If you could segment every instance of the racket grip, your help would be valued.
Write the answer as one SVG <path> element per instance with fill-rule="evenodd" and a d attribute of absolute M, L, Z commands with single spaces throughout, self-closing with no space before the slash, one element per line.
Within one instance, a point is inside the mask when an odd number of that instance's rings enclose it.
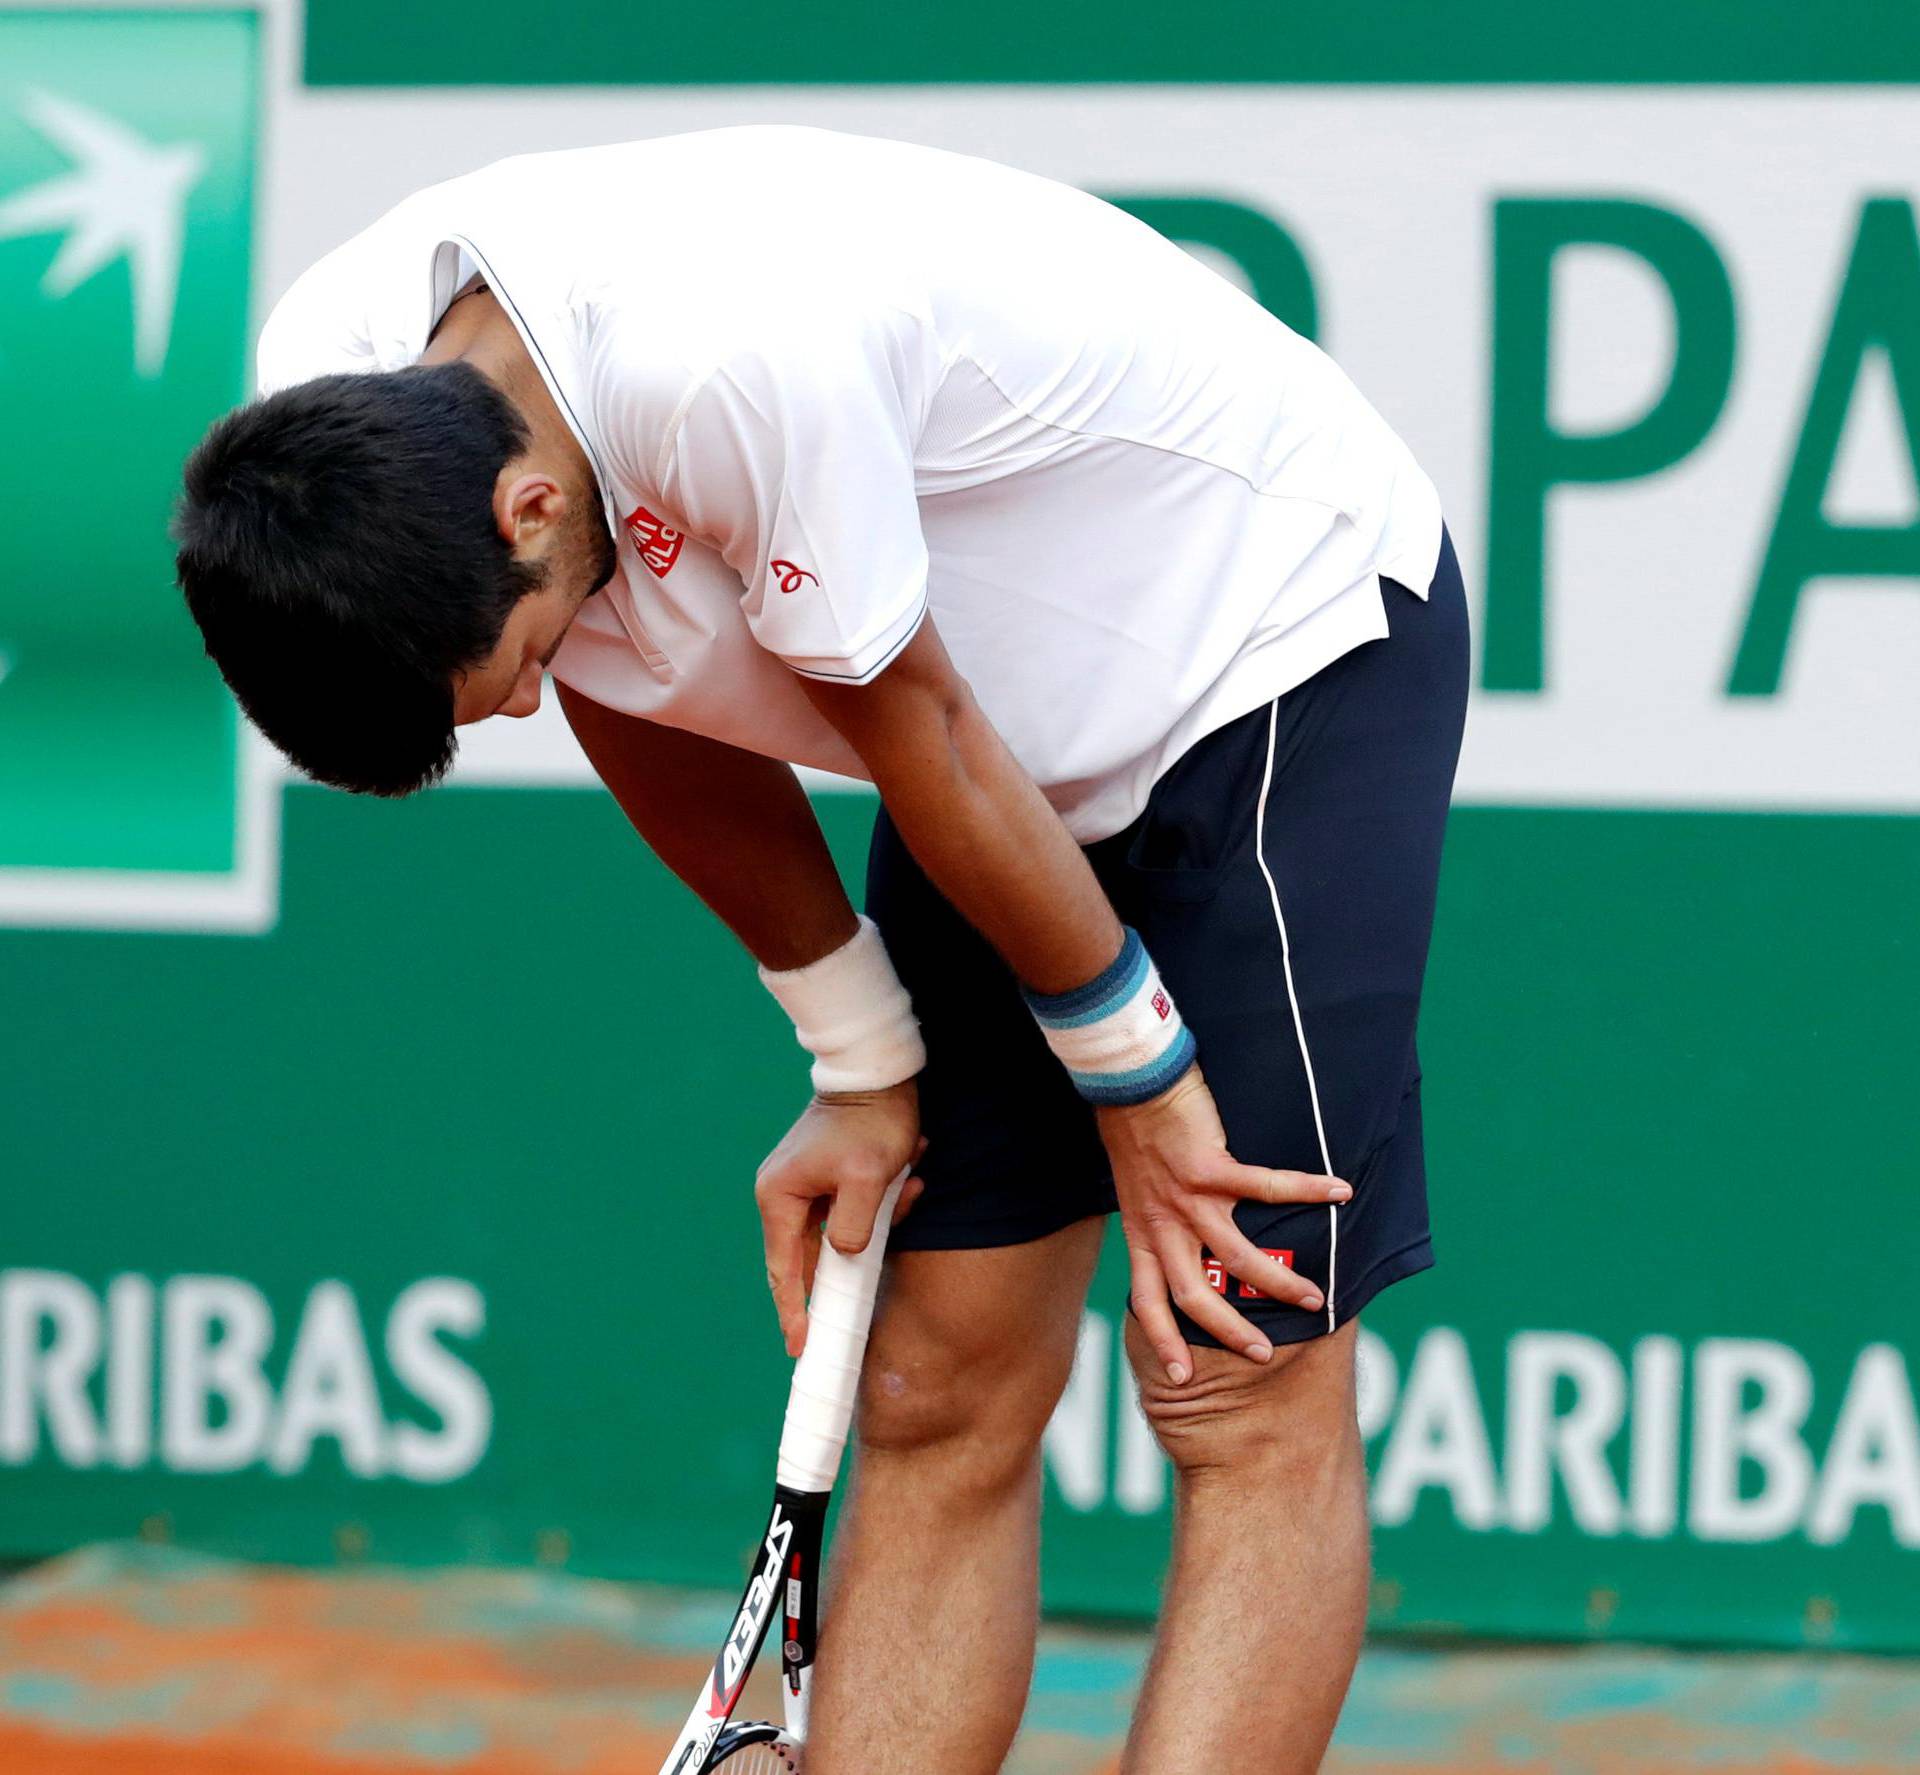
<path fill-rule="evenodd" d="M 850 1429 L 871 1318 L 893 1214 L 906 1174 L 903 1170 L 884 1193 L 869 1242 L 860 1254 L 848 1258 L 823 1241 L 808 1309 L 809 1328 L 805 1347 L 796 1365 L 779 1448 L 778 1482 L 798 1492 L 824 1492 L 832 1489 Z"/>

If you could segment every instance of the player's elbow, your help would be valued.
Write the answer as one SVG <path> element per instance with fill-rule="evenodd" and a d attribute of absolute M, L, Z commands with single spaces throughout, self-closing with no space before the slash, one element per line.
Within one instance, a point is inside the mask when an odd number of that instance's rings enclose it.
<path fill-rule="evenodd" d="M 937 734 L 958 752 L 977 739 L 981 731 L 990 731 L 987 720 L 966 680 L 955 672 L 926 687 L 923 702 L 922 725 L 926 731 Z"/>
<path fill-rule="evenodd" d="M 965 680 L 956 673 L 923 687 L 911 720 L 899 732 L 893 758 L 875 764 L 876 779 L 904 770 L 925 784 L 937 783 L 948 795 L 989 778 L 1000 747 L 998 736 Z"/>
<path fill-rule="evenodd" d="M 867 684 L 856 687 L 807 683 L 809 696 L 866 763 L 877 784 L 898 776 L 947 775 L 962 769 L 966 759 L 991 742 L 992 731 L 971 690 L 928 621 L 894 660 Z"/>
<path fill-rule="evenodd" d="M 929 617 L 898 656 L 874 681 L 872 688 L 898 709 L 910 711 L 915 726 L 956 732 L 965 721 L 980 715 L 969 683 L 956 666 Z"/>

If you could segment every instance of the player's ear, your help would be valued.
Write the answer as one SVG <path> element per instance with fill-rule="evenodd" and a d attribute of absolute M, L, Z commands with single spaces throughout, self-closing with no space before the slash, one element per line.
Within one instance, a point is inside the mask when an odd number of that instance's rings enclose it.
<path fill-rule="evenodd" d="M 503 468 L 496 481 L 493 504 L 495 525 L 504 542 L 516 551 L 556 528 L 567 507 L 566 496 L 553 476 L 526 469 L 514 462 Z"/>

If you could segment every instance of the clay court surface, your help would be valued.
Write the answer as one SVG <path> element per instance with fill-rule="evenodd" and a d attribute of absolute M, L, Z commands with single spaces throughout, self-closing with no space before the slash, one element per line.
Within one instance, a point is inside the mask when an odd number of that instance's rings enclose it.
<path fill-rule="evenodd" d="M 18 1575 L 0 1587 L 0 1770 L 7 1775 L 652 1775 L 732 1612 L 728 1597 L 623 1587 L 544 1572 L 466 1570 L 420 1573 L 364 1568 L 319 1572 L 245 1566 L 159 1547 L 95 1547 Z M 1329 1769 L 1344 1775 L 1587 1775 L 1699 1769 L 1722 1775 L 1863 1775 L 1920 1770 L 1920 1671 L 1896 1661 L 1689 1656 L 1635 1649 L 1448 1652 L 1383 1645 L 1365 1658 Z M 1138 1632 L 1054 1627 L 1046 1635 L 1025 1732 L 1008 1775 L 1091 1775 L 1111 1770 L 1145 1651 Z M 750 1691 L 748 1710 L 772 1706 L 771 1686 Z"/>

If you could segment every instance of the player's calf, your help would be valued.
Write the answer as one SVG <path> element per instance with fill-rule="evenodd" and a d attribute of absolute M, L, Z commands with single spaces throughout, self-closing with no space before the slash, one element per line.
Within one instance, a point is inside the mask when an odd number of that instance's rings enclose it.
<path fill-rule="evenodd" d="M 1030 1677 L 1037 1612 L 1038 1450 L 1042 1431 L 1070 1371 L 1082 1303 L 1099 1248 L 1101 1224 L 1092 1219 L 1023 1246 L 972 1251 L 902 1252 L 896 1257 L 867 1354 L 859 1414 L 860 1455 L 855 1488 L 836 1540 L 839 1575 L 823 1634 L 808 1768 L 820 1775 L 986 1775 L 1001 1769 L 1018 1724 Z"/>
<path fill-rule="evenodd" d="M 1234 1353 L 1196 1348 L 1194 1377 L 1175 1387 L 1131 1320 L 1126 1343 L 1146 1415 L 1175 1468 L 1176 1514 L 1174 1549 L 1156 1647 L 1121 1768 L 1124 1775 L 1212 1775 L 1222 1768 L 1299 1775 L 1318 1769 L 1347 1688 L 1364 1627 L 1369 1562 L 1364 1468 L 1355 1412 L 1354 1323 L 1331 1335 L 1276 1347 L 1271 1362 L 1259 1366 Z"/>

